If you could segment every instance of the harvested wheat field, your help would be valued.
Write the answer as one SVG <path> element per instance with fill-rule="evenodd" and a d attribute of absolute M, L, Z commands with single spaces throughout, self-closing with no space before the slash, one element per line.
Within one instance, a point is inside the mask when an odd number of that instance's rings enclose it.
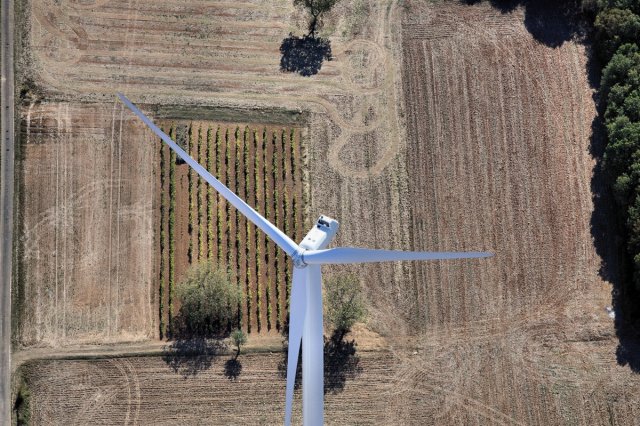
<path fill-rule="evenodd" d="M 17 338 L 20 347 L 63 346 L 68 357 L 78 343 L 141 341 L 157 345 L 178 305 L 171 288 L 193 261 L 210 258 L 234 271 L 249 298 L 241 308 L 250 340 L 275 339 L 286 316 L 287 281 L 292 265 L 180 163 L 115 99 L 114 91 L 124 92 L 224 182 L 299 240 L 320 213 L 339 220 L 342 227 L 334 244 L 414 250 L 490 250 L 493 259 L 324 268 L 326 275 L 351 271 L 361 276 L 369 306 L 367 329 L 356 335 L 358 368 L 326 397 L 326 420 L 332 424 L 636 424 L 640 414 L 640 377 L 615 357 L 619 342 L 605 307 L 612 305 L 613 280 L 621 274 L 613 254 L 605 266 L 595 240 L 592 126 L 597 116 L 587 43 L 578 21 L 522 2 L 503 8 L 493 2 L 343 0 L 327 18 L 322 34 L 331 39 L 333 56 L 312 78 L 279 71 L 280 43 L 304 24 L 304 17 L 287 1 L 199 2 L 31 1 L 23 12 L 24 47 L 18 64 L 28 92 L 21 107 L 20 241 L 18 245 Z M 273 424 L 283 421 L 285 384 L 278 372 L 282 354 L 249 353 L 240 357 L 242 369 L 234 381 L 224 375 L 225 355 L 187 377 L 160 356 L 54 361 L 20 352 L 29 361 L 17 370 L 30 390 L 34 424 Z"/>
<path fill-rule="evenodd" d="M 95 104 L 73 105 L 57 102 L 33 104 L 24 111 L 21 129 L 22 149 L 20 184 L 23 188 L 20 203 L 21 238 L 20 281 L 14 300 L 18 305 L 19 323 L 15 333 L 20 346 L 41 345 L 57 346 L 81 342 L 149 339 L 157 335 L 157 297 L 155 293 L 153 239 L 153 207 L 159 197 L 154 192 L 154 139 L 144 132 L 140 124 L 124 117 L 122 108 L 114 104 L 107 106 Z"/>

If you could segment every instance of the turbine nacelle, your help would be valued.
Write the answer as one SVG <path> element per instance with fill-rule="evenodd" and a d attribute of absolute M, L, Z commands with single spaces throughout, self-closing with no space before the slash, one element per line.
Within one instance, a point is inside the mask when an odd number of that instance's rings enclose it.
<path fill-rule="evenodd" d="M 297 268 L 304 268 L 308 264 L 304 262 L 304 252 L 307 250 L 318 250 L 325 249 L 333 239 L 337 233 L 339 228 L 339 222 L 327 216 L 321 215 L 316 222 L 312 229 L 307 234 L 299 245 L 299 247 L 292 256 L 294 265 Z"/>

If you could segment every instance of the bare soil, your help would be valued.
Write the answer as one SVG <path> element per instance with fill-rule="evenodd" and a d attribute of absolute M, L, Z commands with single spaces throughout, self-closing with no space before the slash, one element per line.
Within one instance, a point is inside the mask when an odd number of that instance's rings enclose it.
<path fill-rule="evenodd" d="M 36 424 L 58 424 L 62 422 L 74 424 L 225 424 L 282 424 L 283 417 L 285 379 L 279 374 L 278 366 L 283 360 L 283 353 L 241 355 L 238 359 L 242 367 L 236 380 L 230 380 L 225 373 L 225 363 L 232 357 L 227 354 L 214 359 L 210 368 L 188 378 L 175 373 L 160 356 L 138 357 L 90 361 L 74 360 L 34 361 L 23 366 L 23 374 L 33 392 L 31 399 L 34 408 L 30 419 Z M 393 368 L 393 358 L 389 352 L 361 352 L 358 356 L 362 373 L 358 375 L 359 387 L 347 387 L 341 392 L 326 394 L 326 424 L 375 424 L 387 417 L 384 409 L 393 391 L 393 382 L 389 381 L 389 370 Z M 294 405 L 294 420 L 297 425 L 301 422 L 301 395 L 297 390 Z M 187 410 L 185 406 L 186 399 L 190 401 Z"/>

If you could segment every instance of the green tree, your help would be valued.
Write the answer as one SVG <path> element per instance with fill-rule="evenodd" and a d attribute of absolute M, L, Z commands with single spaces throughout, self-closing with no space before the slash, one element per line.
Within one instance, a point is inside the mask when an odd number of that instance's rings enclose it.
<path fill-rule="evenodd" d="M 598 0 L 598 4 L 601 9 L 614 9 L 612 8 L 621 9 L 627 9 L 632 11 L 636 13 L 636 14 L 640 14 L 640 2 L 637 0 Z"/>
<path fill-rule="evenodd" d="M 608 120 L 606 127 L 607 131 L 608 141 L 604 156 L 605 167 L 611 175 L 615 177 L 627 172 L 632 163 L 638 160 L 638 153 L 640 150 L 640 122 L 631 122 L 627 116 L 619 116 L 612 119 Z"/>
<path fill-rule="evenodd" d="M 242 345 L 246 344 L 247 340 L 247 336 L 242 330 L 238 328 L 231 333 L 231 339 L 233 343 L 234 346 L 236 346 L 236 352 L 235 359 L 236 357 L 236 360 L 240 353 L 241 347 Z"/>
<path fill-rule="evenodd" d="M 240 320 L 237 306 L 242 300 L 243 295 L 240 289 L 226 272 L 215 267 L 212 263 L 207 261 L 193 265 L 188 271 L 185 277 L 179 284 L 177 290 L 177 295 L 182 304 L 178 318 L 177 330 L 186 336 L 213 337 L 227 337 L 232 328 L 237 326 Z"/>
<path fill-rule="evenodd" d="M 331 10 L 338 0 L 294 0 L 294 6 L 303 7 L 309 12 L 311 18 L 309 24 L 309 35 L 313 37 L 321 23 L 322 16 L 327 12 Z"/>
<path fill-rule="evenodd" d="M 328 323 L 334 328 L 334 333 L 338 334 L 338 341 L 341 341 L 345 334 L 349 332 L 355 323 L 363 320 L 366 316 L 367 312 L 359 281 L 354 275 L 337 275 L 326 280 L 325 286 L 326 292 L 325 317 Z"/>
<path fill-rule="evenodd" d="M 616 52 L 603 70 L 600 92 L 601 98 L 608 100 L 609 95 L 614 85 L 618 84 L 628 86 L 628 90 L 640 87 L 640 50 L 636 43 L 629 43 L 621 46 Z"/>
<path fill-rule="evenodd" d="M 597 16 L 595 20 L 594 26 L 596 33 L 597 50 L 601 58 L 606 61 L 615 53 L 619 46 L 625 43 L 635 42 L 640 39 L 640 16 L 627 9 L 612 8 L 601 11 Z"/>

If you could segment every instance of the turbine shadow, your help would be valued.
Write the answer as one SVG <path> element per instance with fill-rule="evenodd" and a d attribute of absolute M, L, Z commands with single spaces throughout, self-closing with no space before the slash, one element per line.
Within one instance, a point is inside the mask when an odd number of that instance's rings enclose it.
<path fill-rule="evenodd" d="M 324 394 L 330 393 L 335 394 L 343 391 L 347 381 L 356 379 L 362 372 L 362 368 L 360 365 L 360 358 L 357 352 L 355 340 L 348 341 L 344 339 L 344 333 L 339 331 L 335 331 L 329 338 L 325 337 L 324 350 Z M 287 371 L 288 341 L 283 339 L 283 345 L 282 358 L 278 365 L 278 373 L 281 378 L 286 380 Z M 294 389 L 299 389 L 302 382 L 302 356 L 300 355 L 298 359 Z"/>

